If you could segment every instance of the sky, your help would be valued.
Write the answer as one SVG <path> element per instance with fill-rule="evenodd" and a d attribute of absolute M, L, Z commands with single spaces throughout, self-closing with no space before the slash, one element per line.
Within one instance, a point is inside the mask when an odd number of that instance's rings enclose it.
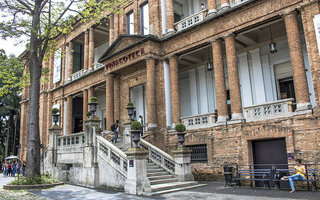
<path fill-rule="evenodd" d="M 0 39 L 0 48 L 5 50 L 6 54 L 8 55 L 12 54 L 16 56 L 16 57 L 20 55 L 25 49 L 25 43 L 21 44 L 16 44 L 18 43 L 18 39 L 8 38 L 5 40 L 1 38 Z"/>

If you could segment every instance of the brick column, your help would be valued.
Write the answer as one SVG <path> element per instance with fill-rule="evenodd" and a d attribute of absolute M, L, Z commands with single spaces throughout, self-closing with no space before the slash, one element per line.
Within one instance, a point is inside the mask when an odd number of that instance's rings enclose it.
<path fill-rule="evenodd" d="M 114 121 L 115 121 L 120 119 L 120 78 L 119 76 L 115 76 L 114 79 Z"/>
<path fill-rule="evenodd" d="M 110 130 L 111 125 L 114 123 L 114 87 L 114 79 L 113 74 L 108 74 L 106 77 L 106 130 Z"/>
<path fill-rule="evenodd" d="M 293 74 L 295 93 L 297 105 L 297 110 L 307 110 L 310 105 L 310 97 L 308 88 L 305 68 L 302 51 L 299 31 L 297 17 L 297 12 L 289 12 L 283 16 L 285 23 L 290 53 L 290 56 Z"/>
<path fill-rule="evenodd" d="M 94 88 L 92 87 L 91 86 L 88 90 L 88 103 L 90 101 L 91 97 L 95 96 L 94 95 Z M 88 107 L 87 109 L 89 110 L 90 109 L 88 104 L 87 103 Z"/>
<path fill-rule="evenodd" d="M 215 13 L 217 13 L 216 6 L 216 0 L 208 0 L 208 11 L 209 9 L 208 13 L 209 15 Z"/>
<path fill-rule="evenodd" d="M 221 0 L 221 9 L 229 9 L 230 7 L 229 0 Z"/>
<path fill-rule="evenodd" d="M 83 92 L 83 130 L 85 130 L 85 120 L 87 117 L 86 115 L 88 111 L 88 91 L 86 88 Z"/>
<path fill-rule="evenodd" d="M 172 121 L 174 127 L 176 125 L 174 124 L 180 123 L 180 95 L 179 86 L 178 67 L 178 58 L 177 56 L 173 56 L 169 58 L 170 77 L 170 82 L 171 88 L 170 86 L 171 92 L 171 103 Z"/>
<path fill-rule="evenodd" d="M 119 14 L 114 14 L 114 18 L 113 16 L 114 22 L 114 35 L 113 33 L 114 37 L 114 41 L 115 40 L 118 38 L 119 34 Z"/>
<path fill-rule="evenodd" d="M 68 55 L 68 81 L 71 81 L 73 69 L 73 44 L 70 40 L 69 44 Z"/>
<path fill-rule="evenodd" d="M 72 115 L 72 96 L 67 96 L 67 118 L 66 123 L 67 121 L 66 128 L 66 133 L 67 135 L 72 133 L 73 132 L 72 129 L 72 122 L 73 124 Z"/>
<path fill-rule="evenodd" d="M 235 37 L 234 33 L 229 35 L 225 37 L 225 42 L 226 52 L 227 62 L 230 92 L 231 107 L 232 119 L 234 120 L 239 119 L 243 119 L 242 110 L 241 96 L 239 78 L 238 66 L 237 59 L 235 43 Z"/>
<path fill-rule="evenodd" d="M 84 70 L 87 71 L 88 69 L 89 49 L 89 34 L 88 30 L 86 30 L 84 36 Z"/>
<path fill-rule="evenodd" d="M 216 94 L 217 108 L 218 122 L 225 122 L 228 118 L 228 117 L 227 96 L 225 82 L 225 75 L 223 63 L 222 46 L 222 40 L 220 39 L 216 39 L 212 44 L 213 59 L 214 65 L 214 70 L 215 84 Z"/>
<path fill-rule="evenodd" d="M 95 50 L 94 41 L 94 28 L 90 28 L 89 31 L 89 53 L 88 68 L 90 70 L 92 70 L 93 66 L 92 66 L 94 62 L 94 48 Z"/>
<path fill-rule="evenodd" d="M 109 39 L 109 44 L 111 45 L 113 43 L 114 39 L 114 16 L 113 13 L 110 17 L 109 22 L 110 20 L 110 24 Z"/>
<path fill-rule="evenodd" d="M 166 0 L 166 4 L 167 18 L 167 34 L 173 33 L 175 31 L 174 26 L 174 15 L 173 4 L 173 0 Z"/>
<path fill-rule="evenodd" d="M 147 123 L 148 127 L 157 127 L 156 113 L 156 73 L 155 58 L 151 57 L 148 57 L 146 60 L 146 70 L 147 74 L 146 87 L 146 99 L 147 119 Z"/>
<path fill-rule="evenodd" d="M 48 92 L 47 103 L 47 127 L 51 127 L 52 125 L 52 118 L 51 114 L 52 106 L 52 93 L 50 92 Z M 49 135 L 49 130 L 45 131 L 47 132 L 47 135 Z M 63 112 L 62 114 L 60 110 L 60 116 L 64 115 L 63 114 Z"/>

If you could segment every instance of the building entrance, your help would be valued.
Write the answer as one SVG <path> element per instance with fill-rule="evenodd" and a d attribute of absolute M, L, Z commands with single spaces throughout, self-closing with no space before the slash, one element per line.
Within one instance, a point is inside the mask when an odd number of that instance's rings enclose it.
<path fill-rule="evenodd" d="M 277 168 L 281 168 L 286 169 L 288 164 L 287 153 L 286 147 L 285 138 L 280 138 L 282 139 L 262 140 L 252 141 L 253 158 L 253 162 L 255 166 L 255 169 L 272 169 L 272 165 L 276 167 Z M 255 186 L 259 187 L 263 187 L 263 183 L 260 181 L 256 181 Z M 273 181 L 270 181 L 270 187 L 273 187 L 274 185 Z M 270 179 L 272 180 L 274 176 L 273 172 L 272 174 L 271 172 Z"/>
<path fill-rule="evenodd" d="M 146 108 L 145 91 L 145 86 L 144 84 L 142 85 L 135 86 L 131 88 L 130 89 L 130 100 L 135 106 L 134 119 L 137 120 L 139 119 L 139 115 L 141 115 L 143 118 L 143 124 L 145 124 L 146 120 Z"/>
<path fill-rule="evenodd" d="M 74 99 L 73 97 L 72 107 L 72 115 L 73 123 L 72 121 L 73 127 L 72 133 L 78 133 L 83 131 L 83 98 L 81 97 L 75 97 Z"/>

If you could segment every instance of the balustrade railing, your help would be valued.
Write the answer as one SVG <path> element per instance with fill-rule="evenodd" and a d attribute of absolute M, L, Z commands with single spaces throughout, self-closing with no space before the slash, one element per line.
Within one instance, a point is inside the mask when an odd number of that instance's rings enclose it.
<path fill-rule="evenodd" d="M 292 106 L 294 99 L 292 98 L 288 98 L 290 99 L 286 99 L 272 102 L 269 103 L 261 104 L 250 106 L 245 107 L 244 110 L 246 114 L 246 120 L 249 121 L 261 120 L 274 118 L 281 117 L 290 116 L 292 113 Z"/>
<path fill-rule="evenodd" d="M 58 149 L 62 147 L 73 146 L 77 145 L 78 146 L 82 146 L 84 144 L 85 140 L 84 132 L 79 133 L 73 134 L 61 136 L 57 136 L 57 147 Z"/>
<path fill-rule="evenodd" d="M 174 24 L 176 29 L 178 32 L 183 30 L 198 23 L 199 23 L 204 20 L 205 16 L 207 12 L 207 10 L 203 10 L 199 12 L 185 18 L 179 21 Z"/>
<path fill-rule="evenodd" d="M 127 162 L 127 155 L 108 141 L 102 137 L 100 136 L 95 136 L 97 137 L 98 151 L 98 155 L 114 168 L 116 170 L 125 177 L 127 177 L 128 166 Z"/>
<path fill-rule="evenodd" d="M 175 165 L 174 158 L 170 155 L 158 148 L 144 140 L 140 138 L 140 142 L 139 145 L 143 148 L 149 152 L 148 155 L 148 159 L 149 159 L 156 164 L 165 169 L 170 173 L 173 174 L 175 173 Z"/>
<path fill-rule="evenodd" d="M 83 69 L 80 70 L 72 74 L 72 81 L 79 79 L 82 75 L 83 77 L 84 71 Z"/>
<path fill-rule="evenodd" d="M 216 114 L 214 113 L 208 113 L 206 114 L 197 115 L 182 117 L 180 118 L 182 123 L 186 126 L 187 130 L 197 129 L 202 128 L 212 127 L 215 123 Z"/>
<path fill-rule="evenodd" d="M 105 65 L 102 63 L 97 62 L 93 64 L 93 69 L 96 70 L 97 70 L 104 67 Z"/>

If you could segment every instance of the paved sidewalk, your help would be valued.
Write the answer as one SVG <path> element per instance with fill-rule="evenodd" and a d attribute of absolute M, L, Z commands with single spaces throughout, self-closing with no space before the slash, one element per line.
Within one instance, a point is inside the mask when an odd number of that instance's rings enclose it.
<path fill-rule="evenodd" d="M 191 200 L 196 200 L 200 199 L 207 200 L 281 200 L 297 199 L 320 200 L 320 192 L 302 191 L 298 191 L 293 194 L 289 194 L 289 191 L 283 191 L 267 190 L 243 187 L 239 188 L 229 187 L 224 187 L 224 182 L 200 182 L 208 185 L 206 186 L 185 191 L 176 192 L 152 197 L 145 197 L 130 195 L 121 192 L 103 189 L 92 189 L 68 184 L 49 189 L 40 190 L 18 191 L 7 191 L 0 188 L 0 199 L 21 200 L 70 200 L 136 200 L 159 199 L 167 199 L 172 200 L 176 199 Z M 5 184 L 14 179 L 10 177 L 3 177 L 1 174 L 0 179 L 0 185 Z"/>

